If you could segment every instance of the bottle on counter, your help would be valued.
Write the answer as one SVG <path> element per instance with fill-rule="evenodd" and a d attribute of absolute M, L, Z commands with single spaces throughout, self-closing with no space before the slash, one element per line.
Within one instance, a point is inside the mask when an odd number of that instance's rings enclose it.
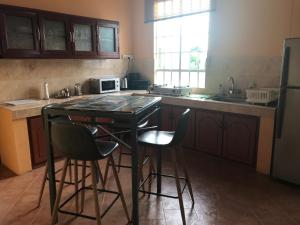
<path fill-rule="evenodd" d="M 49 98 L 49 91 L 48 82 L 45 82 L 44 85 L 44 98 L 45 100 L 49 100 L 50 96 Z"/>

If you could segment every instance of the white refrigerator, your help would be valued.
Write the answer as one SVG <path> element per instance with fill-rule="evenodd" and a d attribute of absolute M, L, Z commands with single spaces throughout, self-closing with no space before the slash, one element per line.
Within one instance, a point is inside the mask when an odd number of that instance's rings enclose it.
<path fill-rule="evenodd" d="M 292 39 L 286 39 L 284 43 L 284 52 L 283 56 L 280 94 L 276 117 L 276 124 L 272 166 L 272 177 L 280 179 L 295 184 L 300 185 L 300 38 L 296 38 Z"/>

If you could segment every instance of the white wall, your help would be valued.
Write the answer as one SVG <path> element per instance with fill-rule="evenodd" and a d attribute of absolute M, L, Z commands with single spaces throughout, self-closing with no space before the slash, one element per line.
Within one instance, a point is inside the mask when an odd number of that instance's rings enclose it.
<path fill-rule="evenodd" d="M 211 13 L 210 27 L 209 54 L 207 64 L 206 89 L 201 91 L 208 93 L 216 93 L 221 82 L 228 86 L 226 79 L 228 75 L 233 76 L 236 80 L 238 86 L 244 90 L 250 82 L 255 81 L 259 87 L 269 87 L 278 86 L 280 73 L 282 45 L 285 38 L 300 36 L 300 0 L 217 0 L 217 10 Z M 149 79 L 153 81 L 153 25 L 143 23 L 144 10 L 143 1 L 139 0 L 134 0 L 133 27 L 133 49 L 135 57 L 135 64 L 134 69 L 141 73 Z"/>

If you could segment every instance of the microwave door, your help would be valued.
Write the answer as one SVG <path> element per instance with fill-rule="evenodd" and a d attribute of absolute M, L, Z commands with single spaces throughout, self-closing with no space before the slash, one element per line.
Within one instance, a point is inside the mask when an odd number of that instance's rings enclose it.
<path fill-rule="evenodd" d="M 108 80 L 106 81 L 102 81 L 101 84 L 101 88 L 102 92 L 107 92 L 116 90 L 116 84 L 115 80 Z"/>

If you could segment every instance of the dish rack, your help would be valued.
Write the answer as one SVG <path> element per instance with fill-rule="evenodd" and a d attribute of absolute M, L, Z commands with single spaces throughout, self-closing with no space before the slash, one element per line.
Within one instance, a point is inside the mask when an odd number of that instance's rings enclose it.
<path fill-rule="evenodd" d="M 277 100 L 279 95 L 279 89 L 277 88 L 261 88 L 259 89 L 247 89 L 246 92 L 246 97 L 247 97 L 246 101 L 250 103 L 257 104 L 267 104 Z"/>

